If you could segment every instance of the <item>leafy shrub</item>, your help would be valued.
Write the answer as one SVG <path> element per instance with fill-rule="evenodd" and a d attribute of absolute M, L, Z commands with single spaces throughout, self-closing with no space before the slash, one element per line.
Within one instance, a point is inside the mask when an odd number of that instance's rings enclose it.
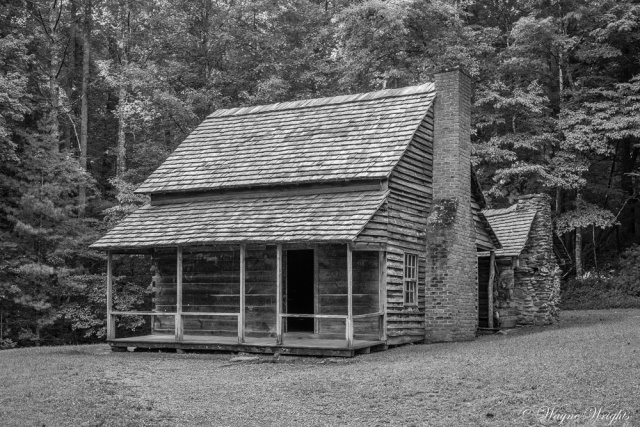
<path fill-rule="evenodd" d="M 615 288 L 628 295 L 634 297 L 640 297 L 640 245 L 633 245 L 622 254 L 619 261 L 618 272 L 617 276 L 614 277 L 612 281 Z"/>
<path fill-rule="evenodd" d="M 5 339 L 0 340 L 0 350 L 11 349 L 16 347 L 17 343 L 16 343 L 10 339 L 7 338 Z"/>
<path fill-rule="evenodd" d="M 623 253 L 613 274 L 602 274 L 598 277 L 594 274 L 588 274 L 581 280 L 572 279 L 563 284 L 561 291 L 561 308 L 568 310 L 624 308 L 640 308 L 640 246 L 634 245 Z"/>

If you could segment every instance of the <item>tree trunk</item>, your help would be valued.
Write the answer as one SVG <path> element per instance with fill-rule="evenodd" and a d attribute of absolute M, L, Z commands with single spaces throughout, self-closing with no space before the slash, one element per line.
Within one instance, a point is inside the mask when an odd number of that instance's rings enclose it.
<path fill-rule="evenodd" d="M 122 179 L 126 169 L 126 136 L 125 132 L 126 122 L 125 123 L 123 104 L 126 98 L 126 89 L 123 84 L 119 87 L 118 95 L 119 99 L 118 128 L 117 153 L 117 168 L 116 175 L 118 179 Z"/>
<path fill-rule="evenodd" d="M 582 253 L 582 230 L 579 226 L 575 231 L 576 234 L 575 239 L 575 252 L 576 274 L 576 278 L 581 281 L 583 276 Z"/>
<path fill-rule="evenodd" d="M 69 53 L 67 68 L 66 101 L 68 105 L 64 107 L 69 119 L 66 121 L 65 140 L 64 148 L 72 152 L 74 144 L 72 142 L 72 132 L 73 124 L 72 122 L 74 114 L 73 103 L 73 88 L 75 79 L 76 63 L 76 57 L 77 53 L 76 49 L 77 35 L 77 24 L 76 26 L 77 12 L 76 3 L 72 1 L 70 12 L 69 47 L 68 45 Z"/>
<path fill-rule="evenodd" d="M 117 165 L 116 178 L 123 179 L 126 168 L 126 123 L 124 111 L 124 106 L 127 99 L 127 92 L 125 74 L 128 63 L 128 51 L 130 32 L 130 27 L 129 23 L 130 15 L 130 5 L 129 0 L 125 0 L 122 12 L 122 24 L 119 45 L 120 43 L 120 60 L 121 70 L 120 81 L 118 91 L 118 130 L 117 153 Z"/>
<path fill-rule="evenodd" d="M 86 0 L 82 36 L 83 54 L 81 100 L 81 124 L 80 147 L 80 165 L 86 172 L 87 168 L 87 152 L 88 130 L 88 96 L 90 73 L 90 64 L 91 48 L 90 43 L 92 15 L 92 7 L 91 0 Z M 81 183 L 79 190 L 78 204 L 79 210 L 79 216 L 84 216 L 86 205 L 86 187 L 84 183 Z"/>
<path fill-rule="evenodd" d="M 596 240 L 595 229 L 595 225 L 592 225 L 592 234 L 593 248 L 594 266 L 597 274 L 599 278 L 600 277 L 599 272 L 597 260 L 597 249 Z"/>
<path fill-rule="evenodd" d="M 582 229 L 579 227 L 577 227 L 575 233 L 576 231 L 575 240 L 575 255 L 576 273 L 576 277 L 578 280 L 582 280 L 583 274 L 582 244 Z M 582 195 L 581 190 L 578 190 L 576 197 L 577 205 L 582 199 Z"/>
<path fill-rule="evenodd" d="M 60 128 L 58 115 L 59 113 L 59 90 L 60 90 L 58 78 L 59 65 L 57 49 L 57 39 L 56 41 L 58 19 L 60 12 L 57 7 L 57 3 L 55 1 L 49 10 L 48 49 L 50 57 L 49 64 L 49 89 L 51 109 L 49 119 L 49 132 L 54 145 L 55 150 L 59 150 L 60 134 Z"/>
<path fill-rule="evenodd" d="M 626 197 L 632 197 L 635 193 L 633 178 L 630 174 L 634 171 L 635 166 L 639 152 L 638 148 L 634 148 L 634 141 L 628 138 L 621 142 L 620 152 L 621 162 L 621 176 L 620 181 L 621 189 Z M 620 218 L 622 224 L 622 228 L 627 237 L 633 239 L 638 231 L 636 228 L 636 210 L 637 200 L 631 199 L 627 204 Z"/>
<path fill-rule="evenodd" d="M 202 45 L 203 69 L 203 83 L 205 87 L 209 84 L 209 79 L 211 75 L 211 67 L 209 51 L 209 33 L 211 10 L 212 5 L 210 0 L 204 0 L 204 4 L 202 22 Z"/>

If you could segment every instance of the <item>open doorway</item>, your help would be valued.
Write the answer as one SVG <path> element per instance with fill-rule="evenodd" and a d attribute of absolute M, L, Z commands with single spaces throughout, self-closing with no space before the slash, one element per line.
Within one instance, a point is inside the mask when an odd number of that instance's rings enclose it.
<path fill-rule="evenodd" d="M 488 290 L 490 274 L 490 259 L 487 257 L 479 257 L 478 260 L 478 326 L 481 328 L 489 328 L 489 288 Z"/>
<path fill-rule="evenodd" d="M 286 299 L 287 314 L 314 314 L 314 250 L 287 250 L 287 254 L 286 282 L 287 286 Z M 314 318 L 288 318 L 286 332 L 314 332 Z"/>

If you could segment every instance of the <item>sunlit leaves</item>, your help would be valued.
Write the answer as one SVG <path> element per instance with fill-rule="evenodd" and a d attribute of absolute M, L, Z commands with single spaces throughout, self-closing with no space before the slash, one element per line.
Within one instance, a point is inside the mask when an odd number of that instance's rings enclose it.
<path fill-rule="evenodd" d="M 611 211 L 601 208 L 596 205 L 582 201 L 578 201 L 575 209 L 564 213 L 556 218 L 555 225 L 558 234 L 563 234 L 579 228 L 595 227 L 602 228 L 610 227 L 617 224 L 616 218 Z"/>

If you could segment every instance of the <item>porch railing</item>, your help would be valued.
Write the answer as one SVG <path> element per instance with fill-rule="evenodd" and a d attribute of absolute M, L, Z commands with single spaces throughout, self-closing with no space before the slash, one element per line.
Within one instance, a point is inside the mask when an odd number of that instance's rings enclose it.
<path fill-rule="evenodd" d="M 382 341 L 386 340 L 384 329 L 384 317 L 385 313 L 384 309 L 378 312 L 356 315 L 334 315 L 312 314 L 291 314 L 283 313 L 279 314 L 277 319 L 278 325 L 277 330 L 283 330 L 283 322 L 285 318 L 301 318 L 324 319 L 340 319 L 345 321 L 345 338 L 347 347 L 353 347 L 354 331 L 353 320 L 374 317 L 378 317 L 378 339 Z M 282 345 L 284 341 L 282 333 L 278 338 L 278 344 Z"/>
<path fill-rule="evenodd" d="M 238 325 L 238 343 L 245 343 L 245 267 L 246 245 L 240 245 L 240 305 L 238 313 L 186 312 L 182 312 L 182 247 L 177 246 L 176 287 L 176 312 L 138 311 L 126 312 L 113 310 L 113 293 L 112 252 L 108 251 L 107 260 L 107 340 L 115 340 L 116 325 L 115 316 L 175 316 L 175 342 L 183 342 L 184 335 L 183 316 L 218 317 L 236 317 Z M 373 317 L 378 317 L 379 335 L 379 341 L 386 341 L 384 289 L 380 286 L 380 296 L 379 311 L 372 313 L 353 315 L 353 272 L 352 247 L 347 243 L 347 284 L 348 290 L 347 315 L 301 314 L 293 314 L 283 313 L 282 305 L 283 297 L 282 269 L 283 249 L 282 244 L 277 244 L 276 285 L 277 289 L 276 306 L 276 345 L 283 345 L 283 323 L 285 318 L 341 319 L 345 321 L 345 342 L 350 349 L 353 345 L 354 331 L 354 319 L 361 319 Z M 381 275 L 379 283 L 386 283 L 386 278 L 383 274 L 384 258 L 382 251 L 379 266 Z"/>
<path fill-rule="evenodd" d="M 238 342 L 239 344 L 244 342 L 244 332 L 241 321 L 240 323 L 241 313 L 223 313 L 201 312 L 183 312 L 179 313 L 171 312 L 155 312 L 143 311 L 133 312 L 113 311 L 108 314 L 109 322 L 115 322 L 115 316 L 120 315 L 137 316 L 174 316 L 175 320 L 175 342 L 182 342 L 184 337 L 184 331 L 183 316 L 214 317 L 236 317 L 238 320 Z M 113 336 L 107 339 L 115 339 L 115 327 L 112 331 Z"/>

